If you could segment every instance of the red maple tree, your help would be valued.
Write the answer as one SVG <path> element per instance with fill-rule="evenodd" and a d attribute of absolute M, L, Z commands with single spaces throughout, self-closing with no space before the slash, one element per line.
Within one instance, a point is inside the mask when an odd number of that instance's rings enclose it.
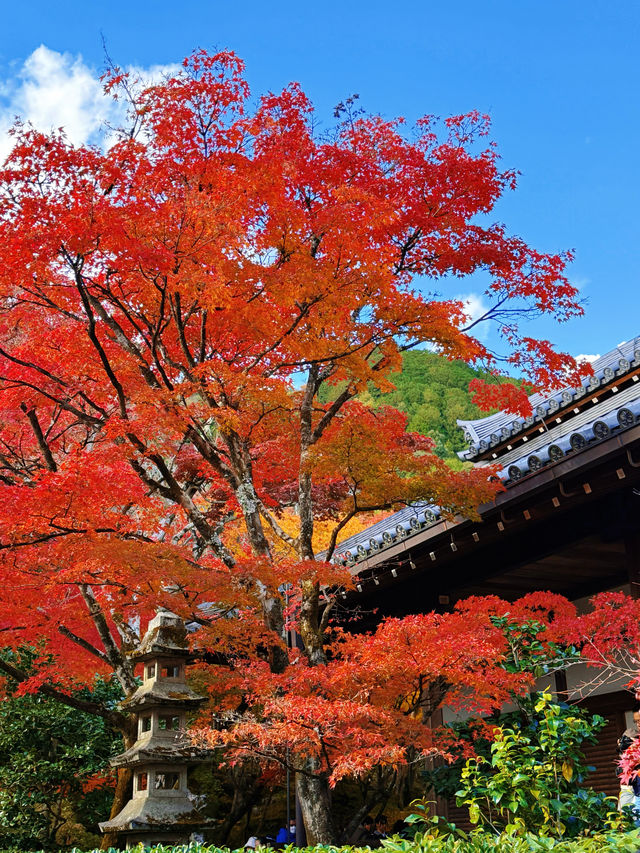
<path fill-rule="evenodd" d="M 375 637 L 348 640 L 329 629 L 332 603 L 320 591 L 350 583 L 347 571 L 329 560 L 349 520 L 423 498 L 469 516 L 499 488 L 488 469 L 453 472 L 433 454 L 430 440 L 406 432 L 406 419 L 392 410 L 371 411 L 356 400 L 369 382 L 390 389 L 403 351 L 421 344 L 497 372 L 514 368 L 538 388 L 574 381 L 585 368 L 520 330 L 520 318 L 545 312 L 563 319 L 582 312 L 564 271 L 569 255 L 541 255 L 488 216 L 502 194 L 515 186 L 515 172 L 501 169 L 485 117 L 475 113 L 444 120 L 424 118 L 409 135 L 401 122 L 358 113 L 351 101 L 339 108 L 334 130 L 318 136 L 312 105 L 296 84 L 249 107 L 242 62 L 230 53 L 196 53 L 161 84 L 145 87 L 114 68 L 107 76 L 106 89 L 129 103 L 130 124 L 107 150 L 70 144 L 63 131 L 44 134 L 19 124 L 14 131 L 14 148 L 0 171 L 0 624 L 5 646 L 33 645 L 43 648 L 42 672 L 32 679 L 1 662 L 28 689 L 44 689 L 64 700 L 71 685 L 90 681 L 96 669 L 114 672 L 126 693 L 136 685 L 128 656 L 152 610 L 160 602 L 203 626 L 198 643 L 226 661 L 243 661 L 242 671 L 227 665 L 216 683 L 226 708 L 239 693 L 256 695 L 265 710 L 264 736 L 277 741 L 304 696 L 311 718 L 341 704 L 344 726 L 355 707 L 344 693 L 346 672 L 354 670 L 387 696 L 392 688 L 384 642 L 402 645 L 415 630 L 428 648 L 439 616 L 385 625 Z M 329 781 L 377 755 L 371 706 L 364 705 L 350 740 L 353 756 L 338 770 L 311 751 L 297 769 L 310 836 L 327 841 L 332 832 L 326 806 Z M 506 348 L 502 364 L 477 337 L 463 302 L 427 295 L 437 281 L 442 287 L 481 269 L 489 275 L 487 320 L 495 320 Z M 523 412 L 528 404 L 522 391 L 509 383 L 477 388 L 478 400 Z M 304 648 L 294 661 L 284 645 L 285 588 L 296 604 L 291 617 Z M 324 562 L 316 560 L 314 534 L 319 517 L 331 525 Z M 300 690 L 320 674 L 331 686 L 325 697 Z M 416 668 L 400 691 L 404 702 L 415 688 Z"/>

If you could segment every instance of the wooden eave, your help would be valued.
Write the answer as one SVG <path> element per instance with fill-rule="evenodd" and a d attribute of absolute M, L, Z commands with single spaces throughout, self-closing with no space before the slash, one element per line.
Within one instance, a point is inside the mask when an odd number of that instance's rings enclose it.
<path fill-rule="evenodd" d="M 640 496 L 635 497 L 632 489 L 640 485 L 640 428 L 640 424 L 588 447 L 574 456 L 565 457 L 525 477 L 497 495 L 495 500 L 479 508 L 480 522 L 463 519 L 440 522 L 374 554 L 352 567 L 356 588 L 343 596 L 350 606 L 379 607 L 384 612 L 416 612 L 438 607 L 440 597 L 453 599 L 452 591 L 478 587 L 476 594 L 489 594 L 483 580 L 517 571 L 517 567 L 551 557 L 597 528 L 600 519 L 616 510 L 624 514 L 631 497 L 638 502 L 638 514 L 640 518 Z M 602 576 L 584 577 L 584 584 L 572 569 L 571 576 L 553 578 L 566 594 L 589 594 L 624 582 L 626 575 L 623 565 L 615 570 L 603 565 Z M 527 591 L 540 587 L 530 583 Z"/>

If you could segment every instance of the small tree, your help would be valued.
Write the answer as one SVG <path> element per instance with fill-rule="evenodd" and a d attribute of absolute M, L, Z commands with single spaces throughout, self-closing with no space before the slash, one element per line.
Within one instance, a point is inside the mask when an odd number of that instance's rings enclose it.
<path fill-rule="evenodd" d="M 461 772 L 461 787 L 457 794 L 458 804 L 468 805 L 471 821 L 492 829 L 523 834 L 528 831 L 559 837 L 570 837 L 602 830 L 615 814 L 616 800 L 582 786 L 590 768 L 584 764 L 583 742 L 595 742 L 597 733 L 606 723 L 605 719 L 596 715 L 591 717 L 579 709 L 555 702 L 549 692 L 533 694 L 530 700 L 520 699 L 520 706 L 525 715 L 511 715 L 510 721 L 494 727 L 489 757 L 478 756 L 467 760 Z"/>
<path fill-rule="evenodd" d="M 72 841 L 77 839 L 77 830 L 70 829 L 74 823 L 80 824 L 90 832 L 98 833 L 97 823 L 108 815 L 113 797 L 113 786 L 105 771 L 109 759 L 121 746 L 121 738 L 99 717 L 87 714 L 40 695 L 17 695 L 15 683 L 8 685 L 9 693 L 0 704 L 0 846 L 7 848 L 34 849 L 54 849 L 69 841 L 60 834 L 70 831 Z M 93 699 L 101 698 L 106 704 L 115 704 L 121 695 L 117 685 L 98 681 L 94 686 Z M 86 690 L 77 697 L 87 699 Z"/>

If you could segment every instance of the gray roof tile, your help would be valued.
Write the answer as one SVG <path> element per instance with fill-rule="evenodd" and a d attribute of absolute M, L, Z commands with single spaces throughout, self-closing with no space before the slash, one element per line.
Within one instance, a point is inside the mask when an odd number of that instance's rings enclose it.
<path fill-rule="evenodd" d="M 607 384 L 640 364 L 640 338 L 636 337 L 621 344 L 592 363 L 593 376 L 584 379 L 581 386 L 563 388 L 549 395 L 537 393 L 529 397 L 533 412 L 533 417 L 527 419 L 502 411 L 481 419 L 471 420 L 458 420 L 458 424 L 465 432 L 470 449 L 459 454 L 461 458 L 470 459 L 501 443 L 511 435 L 517 435 L 524 426 L 529 426 L 536 422 L 542 422 L 544 418 L 599 387 Z"/>

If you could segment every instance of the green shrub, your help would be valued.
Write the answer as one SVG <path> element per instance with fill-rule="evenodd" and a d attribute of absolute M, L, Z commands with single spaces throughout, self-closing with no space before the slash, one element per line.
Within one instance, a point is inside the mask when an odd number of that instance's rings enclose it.
<path fill-rule="evenodd" d="M 625 833 L 616 832 L 604 833 L 581 839 L 557 839 L 529 834 L 518 836 L 504 833 L 498 836 L 481 831 L 475 831 L 468 836 L 461 832 L 443 833 L 425 831 L 417 834 L 413 840 L 405 840 L 397 836 L 383 841 L 383 852 L 390 853 L 636 853 L 640 848 L 640 829 Z M 183 846 L 168 846 L 158 845 L 148 848 L 139 845 L 131 849 L 133 853 L 230 853 L 229 848 L 191 844 Z M 299 848 L 290 845 L 285 850 L 300 853 L 352 853 L 359 849 L 347 846 L 323 846 Z M 0 850 L 0 853 L 28 853 L 15 848 Z M 107 853 L 120 853 L 111 847 Z M 370 848 L 360 848 L 368 852 Z M 101 853 L 96 850 L 90 853 Z M 73 853 L 81 853 L 74 849 Z"/>
<path fill-rule="evenodd" d="M 478 756 L 468 760 L 462 770 L 461 787 L 457 794 L 458 805 L 467 805 L 472 823 L 484 826 L 496 834 L 502 830 L 512 834 L 536 833 L 542 836 L 573 837 L 595 833 L 612 825 L 621 830 L 626 819 L 617 813 L 615 800 L 582 786 L 589 769 L 585 764 L 581 747 L 584 741 L 592 740 L 605 721 L 597 717 L 588 718 L 581 710 L 555 701 L 549 692 L 535 695 L 532 714 L 510 726 L 496 727 L 489 758 Z"/>
<path fill-rule="evenodd" d="M 466 837 L 454 834 L 444 836 L 425 833 L 417 835 L 412 841 L 390 839 L 385 842 L 384 847 L 390 853 L 546 853 L 550 851 L 554 853 L 636 853 L 640 848 L 640 830 L 627 833 L 614 832 L 595 835 L 587 838 L 561 840 L 549 837 L 534 836 L 528 833 L 520 836 L 504 833 L 498 836 L 483 832 L 475 832 Z"/>
<path fill-rule="evenodd" d="M 0 704 L 0 847 L 14 851 L 42 848 L 55 850 L 62 846 L 79 845 L 88 847 L 99 842 L 98 821 L 107 819 L 113 796 L 113 789 L 106 780 L 104 784 L 96 783 L 87 789 L 87 781 L 103 773 L 110 756 L 121 749 L 121 736 L 110 728 L 102 718 L 84 713 L 38 694 L 17 695 L 17 683 L 7 679 L 5 689 L 7 694 Z M 79 699 L 114 705 L 122 696 L 121 689 L 115 680 L 96 679 L 92 688 L 78 691 L 75 695 Z M 35 650 L 26 648 L 15 653 L 4 649 L 2 654 L 9 662 L 33 674 L 38 672 L 34 664 Z"/>

